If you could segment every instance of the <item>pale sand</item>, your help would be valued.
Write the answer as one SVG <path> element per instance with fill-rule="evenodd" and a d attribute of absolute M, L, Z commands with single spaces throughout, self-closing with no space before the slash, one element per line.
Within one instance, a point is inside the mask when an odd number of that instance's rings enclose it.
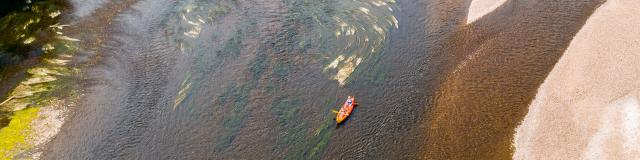
<path fill-rule="evenodd" d="M 541 86 L 529 109 L 529 113 L 516 131 L 514 142 L 515 151 L 513 159 L 637 159 L 640 155 L 640 0 L 609 0 L 598 8 L 574 38 L 567 50 Z"/>
<path fill-rule="evenodd" d="M 487 14 L 491 12 L 506 2 L 506 0 L 473 0 L 470 5 L 469 8 L 467 18 L 467 24 L 469 24 L 473 22 Z"/>

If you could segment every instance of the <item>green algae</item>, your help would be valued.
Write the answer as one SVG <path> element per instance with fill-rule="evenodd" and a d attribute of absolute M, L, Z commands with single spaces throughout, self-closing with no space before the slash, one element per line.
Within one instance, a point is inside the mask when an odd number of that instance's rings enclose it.
<path fill-rule="evenodd" d="M 27 141 L 28 137 L 31 133 L 31 122 L 36 119 L 38 114 L 39 108 L 29 108 L 22 110 L 14 112 L 11 120 L 8 126 L 4 128 L 0 129 L 0 139 L 3 139 L 0 142 L 0 159 L 11 159 L 16 154 L 15 149 L 22 149 L 31 147 Z"/>
<path fill-rule="evenodd" d="M 289 132 L 293 132 L 293 135 L 286 135 L 289 136 L 284 138 L 277 144 L 285 145 L 290 149 L 284 159 L 321 159 L 321 154 L 327 146 L 331 138 L 334 131 L 333 126 L 336 124 L 333 120 L 333 116 L 329 116 L 325 117 L 321 124 L 314 129 L 312 135 L 307 135 L 305 134 L 308 129 L 313 129 L 308 124 L 302 121 L 297 121 L 294 123 L 290 123 L 287 127 Z M 329 100 L 328 99 L 324 105 L 329 106 L 335 101 Z M 327 109 L 327 115 L 334 115 Z M 290 139 L 292 139 L 298 140 L 296 141 Z"/>
<path fill-rule="evenodd" d="M 371 43 L 362 45 L 363 50 L 352 49 L 348 50 L 339 50 L 343 47 L 330 47 L 334 46 L 346 46 L 345 39 L 336 40 L 334 33 L 337 28 L 338 23 L 333 17 L 349 17 L 353 11 L 343 12 L 332 9 L 336 2 L 332 1 L 305 1 L 295 0 L 286 2 L 293 8 L 284 21 L 284 31 L 276 33 L 275 38 L 267 40 L 258 47 L 257 51 L 250 51 L 256 56 L 248 63 L 246 74 L 248 83 L 241 79 L 228 85 L 224 90 L 222 94 L 217 97 L 215 107 L 223 112 L 220 123 L 222 127 L 221 131 L 216 133 L 215 151 L 221 152 L 230 147 L 246 121 L 253 106 L 249 102 L 254 94 L 267 97 L 275 97 L 271 102 L 270 111 L 276 118 L 277 129 L 283 131 L 278 137 L 275 152 L 286 150 L 285 159 L 319 159 L 330 141 L 334 131 L 333 127 L 335 123 L 332 116 L 314 120 L 304 119 L 300 113 L 303 107 L 314 107 L 300 105 L 302 101 L 285 95 L 278 94 L 289 75 L 298 64 L 282 61 L 281 55 L 288 54 L 309 54 L 318 61 L 329 63 L 331 59 L 324 57 L 336 57 L 340 55 L 360 54 L 364 58 L 376 59 L 386 35 L 380 34 L 357 34 L 362 42 L 371 38 Z M 205 45 L 197 47 L 189 46 L 198 49 L 191 52 L 182 52 L 188 54 L 195 53 L 194 59 L 196 72 L 193 80 L 195 85 L 206 79 L 198 74 L 214 74 L 224 66 L 226 61 L 236 57 L 241 54 L 244 46 L 242 37 L 249 36 L 259 37 L 260 32 L 246 32 L 247 26 L 237 31 L 227 39 L 221 39 L 222 45 Z M 363 80 L 378 84 L 385 82 L 386 74 L 366 74 Z M 220 16 L 228 12 L 228 8 L 222 7 L 218 9 L 214 6 L 209 13 L 215 16 L 201 16 L 205 18 Z M 383 25 L 382 21 L 371 21 L 368 30 L 373 31 L 372 24 L 377 24 L 385 28 L 391 28 L 391 25 Z M 255 20 L 247 16 L 252 27 L 256 25 Z M 327 100 L 327 106 L 332 106 L 335 100 Z M 182 35 L 188 29 L 178 29 L 178 33 Z M 218 39 L 221 35 L 213 34 L 211 39 Z M 178 44 L 188 43 L 192 39 L 188 38 Z M 183 13 L 200 15 L 198 11 Z M 366 25 L 364 21 L 360 24 L 350 24 L 351 26 Z M 334 115 L 327 110 L 327 115 Z M 215 18 L 207 21 L 210 24 Z M 256 89 L 253 95 L 249 93 Z M 358 71 L 366 73 L 362 69 Z M 211 50 L 216 50 L 212 54 Z"/>
<path fill-rule="evenodd" d="M 224 129 L 221 135 L 218 136 L 214 150 L 219 151 L 223 151 L 230 147 L 232 143 L 235 139 L 240 130 L 243 126 L 249 114 L 247 110 L 247 107 L 249 103 L 249 92 L 253 89 L 253 85 L 250 83 L 237 86 L 239 85 L 234 84 L 230 85 L 227 89 L 218 99 L 218 105 L 225 107 L 230 111 L 223 117 L 221 122 Z"/>
<path fill-rule="evenodd" d="M 258 54 L 254 60 L 249 64 L 249 69 L 251 73 L 251 77 L 255 80 L 259 79 L 262 75 L 268 68 L 269 66 L 269 62 L 267 58 L 268 58 L 266 54 Z"/>
<path fill-rule="evenodd" d="M 331 125 L 335 124 L 332 118 L 328 118 L 315 132 L 315 136 L 310 140 L 310 148 L 309 152 L 307 152 L 305 159 L 320 159 L 320 157 L 319 157 L 326 147 L 330 140 L 332 136 L 333 131 Z"/>
<path fill-rule="evenodd" d="M 223 46 L 221 50 L 216 51 L 216 56 L 220 57 L 237 56 L 240 54 L 242 47 L 242 42 L 243 34 L 242 30 L 237 30 L 236 32 L 231 38 L 224 42 Z"/>
<path fill-rule="evenodd" d="M 279 97 L 281 98 L 276 98 L 276 99 L 273 104 L 272 109 L 273 114 L 275 114 L 277 118 L 276 118 L 278 122 L 281 126 L 285 126 L 289 124 L 295 120 L 300 120 L 300 118 L 296 116 L 298 111 L 300 110 L 300 108 L 301 104 L 297 100 L 293 99 L 288 99 L 288 97 Z"/>

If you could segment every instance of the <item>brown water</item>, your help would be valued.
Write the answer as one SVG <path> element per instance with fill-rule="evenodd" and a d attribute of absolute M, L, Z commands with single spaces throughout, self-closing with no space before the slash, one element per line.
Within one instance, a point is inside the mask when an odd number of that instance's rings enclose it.
<path fill-rule="evenodd" d="M 84 58 L 93 60 L 87 69 L 87 93 L 80 108 L 76 108 L 60 133 L 47 147 L 44 157 L 50 159 L 338 159 L 383 159 L 504 158 L 510 154 L 510 141 L 515 124 L 521 120 L 535 91 L 575 33 L 598 3 L 582 3 L 531 1 L 510 1 L 497 12 L 470 25 L 464 24 L 469 1 L 402 1 L 366 0 L 347 1 L 337 0 L 316 1 L 298 0 L 143 0 L 137 1 L 98 3 L 94 14 L 78 13 L 88 24 L 76 33 L 86 37 Z M 349 95 L 354 95 L 360 104 L 344 125 L 336 126 L 331 112 Z"/>

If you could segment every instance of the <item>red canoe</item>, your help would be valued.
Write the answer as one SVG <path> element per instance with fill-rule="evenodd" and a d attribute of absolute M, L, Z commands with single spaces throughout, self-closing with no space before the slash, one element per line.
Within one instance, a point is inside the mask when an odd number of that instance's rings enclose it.
<path fill-rule="evenodd" d="M 350 96 L 348 96 L 347 100 L 337 114 L 336 121 L 339 124 L 343 122 L 352 112 L 354 108 L 357 104 L 354 97 Z"/>

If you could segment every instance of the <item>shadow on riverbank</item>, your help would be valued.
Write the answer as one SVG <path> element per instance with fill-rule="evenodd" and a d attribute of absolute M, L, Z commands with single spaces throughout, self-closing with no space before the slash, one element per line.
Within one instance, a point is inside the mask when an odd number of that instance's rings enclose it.
<path fill-rule="evenodd" d="M 69 4 L 64 0 L 34 0 L 29 3 L 26 1 L 4 1 L 0 2 L 0 33 L 4 34 L 0 38 L 0 98 L 6 99 L 8 92 L 12 90 L 23 79 L 27 76 L 26 69 L 39 64 L 47 48 L 43 46 L 51 41 L 56 34 L 54 30 L 51 26 L 57 24 L 60 18 L 62 11 L 70 8 Z M 8 122 L 7 113 L 1 113 L 0 118 L 0 126 L 5 126 Z"/>

